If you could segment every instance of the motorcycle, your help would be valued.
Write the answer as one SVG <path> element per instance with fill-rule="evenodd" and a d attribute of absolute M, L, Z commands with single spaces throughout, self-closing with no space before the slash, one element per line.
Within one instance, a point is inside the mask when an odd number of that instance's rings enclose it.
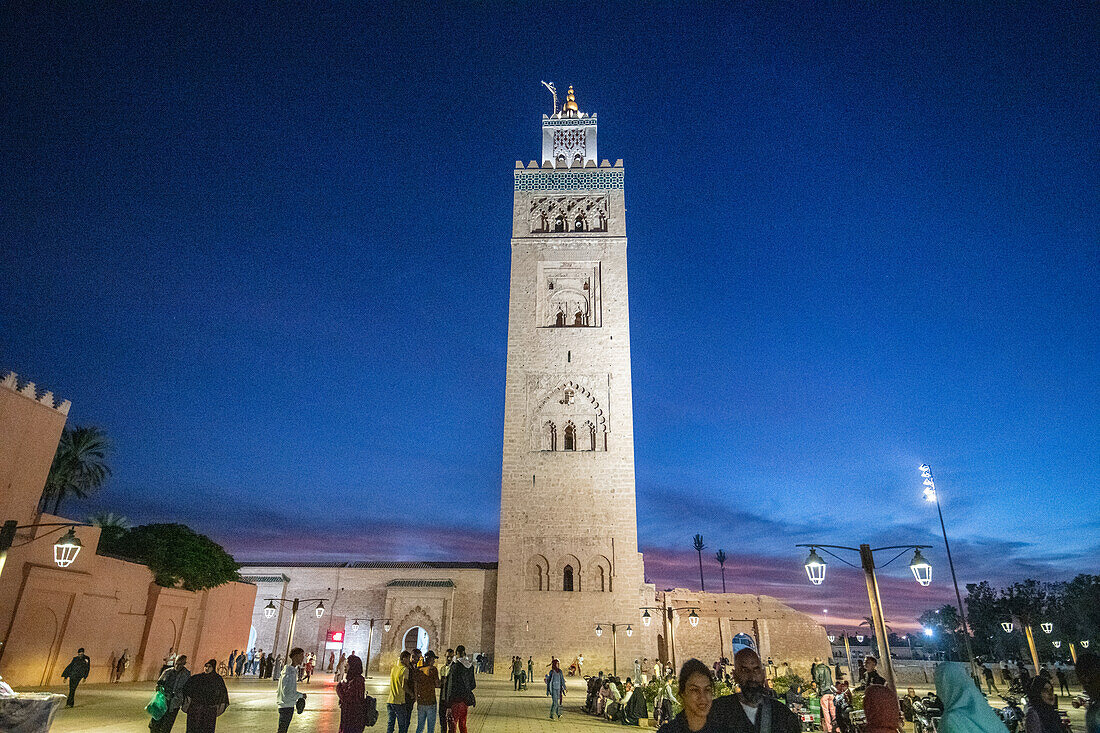
<path fill-rule="evenodd" d="M 943 712 L 943 704 L 934 693 L 913 701 L 913 711 L 914 733 L 938 733 L 939 727 Z"/>
<path fill-rule="evenodd" d="M 1024 720 L 1024 710 L 1020 707 L 1018 698 L 1011 695 L 1002 695 L 998 696 L 1005 702 L 1005 707 L 998 709 L 997 713 L 1000 718 L 1010 733 L 1016 733 L 1020 725 Z"/>

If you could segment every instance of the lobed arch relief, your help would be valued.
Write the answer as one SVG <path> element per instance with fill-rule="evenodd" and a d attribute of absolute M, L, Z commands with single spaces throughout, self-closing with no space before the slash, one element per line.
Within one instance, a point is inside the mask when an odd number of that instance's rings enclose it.
<path fill-rule="evenodd" d="M 608 232 L 609 210 L 609 198 L 605 195 L 545 195 L 530 198 L 528 218 L 530 232 L 534 234 L 551 233 Z"/>
<path fill-rule="evenodd" d="M 402 651 L 405 637 L 410 629 L 418 626 L 424 629 L 429 635 L 429 644 L 435 644 L 439 637 L 439 626 L 436 621 L 422 606 L 416 605 L 402 617 L 399 623 L 392 627 L 389 643 L 396 652 Z"/>
<path fill-rule="evenodd" d="M 532 450 L 547 452 L 602 452 L 607 450 L 607 421 L 603 408 L 591 390 L 576 381 L 566 380 L 541 395 L 536 401 L 532 411 L 531 440 Z"/>
<path fill-rule="evenodd" d="M 592 556 L 584 564 L 575 554 L 566 554 L 559 558 L 552 569 L 544 554 L 534 554 L 527 560 L 525 573 L 524 588 L 531 591 L 594 592 L 612 592 L 611 571 L 611 563 L 605 555 L 599 554 Z"/>
<path fill-rule="evenodd" d="M 602 325 L 601 304 L 601 271 L 600 262 L 540 262 L 537 279 L 536 324 L 540 328 L 571 327 L 598 327 Z"/>

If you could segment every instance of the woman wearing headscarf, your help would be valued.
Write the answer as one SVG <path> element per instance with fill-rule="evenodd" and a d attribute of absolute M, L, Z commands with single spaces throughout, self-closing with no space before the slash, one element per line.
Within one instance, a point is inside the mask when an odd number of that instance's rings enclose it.
<path fill-rule="evenodd" d="M 1055 696 L 1052 683 L 1049 678 L 1041 675 L 1033 678 L 1027 694 L 1028 706 L 1025 722 L 1026 733 L 1061 733 L 1062 729 L 1059 715 L 1055 705 Z"/>
<path fill-rule="evenodd" d="M 351 655 L 346 662 L 346 679 L 335 685 L 340 707 L 340 720 L 339 733 L 362 733 L 366 725 L 365 681 L 363 675 L 363 662 L 357 655 Z"/>
<path fill-rule="evenodd" d="M 558 660 L 555 658 L 552 662 L 552 667 L 546 678 L 547 687 L 551 697 L 550 716 L 551 719 L 561 719 L 561 708 L 562 698 L 565 693 L 566 685 L 564 676 L 560 668 Z"/>
<path fill-rule="evenodd" d="M 181 708 L 186 714 L 187 718 L 186 733 L 215 733 L 217 718 L 229 707 L 229 697 L 223 678 L 217 674 L 217 660 L 211 659 L 205 664 L 203 673 L 193 675 L 189 678 L 182 691 L 183 703 Z"/>
<path fill-rule="evenodd" d="M 901 714 L 897 696 L 893 689 L 882 685 L 869 685 L 865 691 L 864 708 L 868 733 L 897 733 L 900 729 Z"/>
<path fill-rule="evenodd" d="M 1007 729 L 976 686 L 965 668 L 961 664 L 943 663 L 937 667 L 934 677 L 937 694 L 944 708 L 940 726 L 941 733 L 1006 733 Z"/>

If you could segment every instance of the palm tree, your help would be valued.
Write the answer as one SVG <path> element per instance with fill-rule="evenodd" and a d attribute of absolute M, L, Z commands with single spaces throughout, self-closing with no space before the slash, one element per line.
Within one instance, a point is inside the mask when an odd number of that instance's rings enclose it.
<path fill-rule="evenodd" d="M 94 425 L 64 429 L 45 485 L 42 501 L 43 511 L 53 502 L 52 514 L 58 514 L 63 500 L 69 495 L 84 498 L 99 489 L 112 472 L 106 461 L 111 445 L 104 431 Z"/>
<path fill-rule="evenodd" d="M 867 626 L 870 632 L 870 636 L 873 641 L 876 652 L 881 659 L 883 652 L 879 645 L 879 641 L 875 632 L 874 622 L 872 617 L 864 617 L 864 620 L 860 622 L 859 626 Z M 892 629 L 888 624 L 884 624 L 887 633 L 893 633 Z"/>
<path fill-rule="evenodd" d="M 726 591 L 726 586 L 724 576 L 724 564 L 727 558 L 727 556 L 723 550 L 719 549 L 715 556 L 721 568 L 721 572 L 723 592 L 724 594 Z"/>
<path fill-rule="evenodd" d="M 693 539 L 693 545 L 698 554 L 701 590 L 705 592 L 705 586 L 703 574 L 701 555 L 702 550 L 705 549 L 705 545 L 703 541 L 703 536 L 700 534 L 696 534 Z"/>
<path fill-rule="evenodd" d="M 88 523 L 101 529 L 101 546 L 107 547 L 131 529 L 131 523 L 126 517 L 110 512 L 99 512 L 88 517 Z"/>

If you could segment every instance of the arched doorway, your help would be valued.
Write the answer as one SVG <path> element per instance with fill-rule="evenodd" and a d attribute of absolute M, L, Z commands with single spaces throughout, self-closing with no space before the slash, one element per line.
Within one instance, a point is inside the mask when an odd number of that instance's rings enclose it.
<path fill-rule="evenodd" d="M 422 653 L 426 653 L 429 648 L 429 636 L 426 630 L 419 626 L 414 626 L 407 631 L 404 637 L 402 645 L 402 650 L 411 652 L 414 648 L 419 649 Z"/>

